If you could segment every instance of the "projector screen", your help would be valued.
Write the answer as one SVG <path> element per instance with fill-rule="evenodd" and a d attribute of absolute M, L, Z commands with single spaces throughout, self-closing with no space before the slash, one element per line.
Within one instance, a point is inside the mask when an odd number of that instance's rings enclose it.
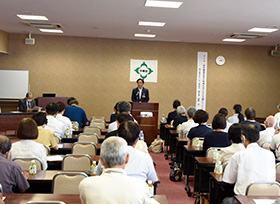
<path fill-rule="evenodd" d="M 25 98 L 25 96 L 29 89 L 29 71 L 27 70 L 0 70 L 0 99 L 20 99 Z"/>

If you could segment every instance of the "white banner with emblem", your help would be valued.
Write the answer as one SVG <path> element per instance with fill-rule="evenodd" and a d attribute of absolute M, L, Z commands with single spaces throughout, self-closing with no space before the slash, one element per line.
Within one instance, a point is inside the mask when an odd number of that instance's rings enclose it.
<path fill-rule="evenodd" d="M 201 109 L 205 110 L 206 108 L 206 96 L 207 78 L 207 63 L 208 53 L 206 52 L 198 52 L 197 57 L 197 78 L 196 97 L 196 109 Z"/>
<path fill-rule="evenodd" d="M 130 62 L 130 81 L 136 82 L 135 81 L 140 78 L 141 78 L 146 82 L 152 82 L 157 83 L 157 79 L 158 61 L 156 60 L 139 60 L 131 59 Z"/>

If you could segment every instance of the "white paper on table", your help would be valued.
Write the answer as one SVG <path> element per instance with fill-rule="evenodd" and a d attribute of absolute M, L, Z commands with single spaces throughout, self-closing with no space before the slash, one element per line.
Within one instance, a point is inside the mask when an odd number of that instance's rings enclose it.
<path fill-rule="evenodd" d="M 158 202 L 153 198 L 151 198 L 151 204 L 161 204 Z"/>
<path fill-rule="evenodd" d="M 63 148 L 63 144 L 58 144 L 58 148 Z"/>
<path fill-rule="evenodd" d="M 59 155 L 55 155 L 53 156 L 47 156 L 47 161 L 62 161 L 63 160 L 63 156 Z"/>
<path fill-rule="evenodd" d="M 3 202 L 6 198 L 4 195 L 2 198 L 2 200 Z"/>
<path fill-rule="evenodd" d="M 257 204 L 272 204 L 276 201 L 273 199 L 253 199 L 253 201 Z"/>

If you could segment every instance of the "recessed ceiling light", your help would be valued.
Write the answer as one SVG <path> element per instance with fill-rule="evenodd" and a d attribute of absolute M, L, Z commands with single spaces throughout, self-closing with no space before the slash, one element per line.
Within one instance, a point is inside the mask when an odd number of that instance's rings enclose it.
<path fill-rule="evenodd" d="M 147 26 L 151 26 L 162 27 L 167 23 L 161 22 L 151 22 L 143 21 L 139 21 L 138 25 Z"/>
<path fill-rule="evenodd" d="M 237 39 L 225 38 L 227 39 L 223 39 L 223 41 L 230 42 L 243 42 L 246 40 L 244 39 Z"/>
<path fill-rule="evenodd" d="M 278 30 L 277 28 L 255 28 L 257 27 L 250 29 L 247 31 L 252 32 L 257 32 L 270 33 L 274 32 Z"/>
<path fill-rule="evenodd" d="M 170 8 L 179 8 L 183 2 L 169 1 L 162 1 L 150 0 L 146 0 L 145 6 L 150 7 L 155 7 Z"/>
<path fill-rule="evenodd" d="M 153 38 L 157 35 L 153 34 L 134 34 L 135 37 L 146 37 Z"/>
<path fill-rule="evenodd" d="M 45 16 L 30 15 L 21 15 L 17 14 L 18 17 L 23 20 L 37 20 L 48 21 L 48 18 Z"/>
<path fill-rule="evenodd" d="M 58 29 L 38 29 L 42 32 L 46 32 L 53 33 L 63 33 L 63 31 Z"/>

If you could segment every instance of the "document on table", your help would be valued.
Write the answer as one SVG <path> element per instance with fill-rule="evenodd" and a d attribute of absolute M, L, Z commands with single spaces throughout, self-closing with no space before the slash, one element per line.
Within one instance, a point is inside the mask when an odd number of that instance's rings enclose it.
<path fill-rule="evenodd" d="M 58 144 L 58 148 L 63 148 L 63 144 Z"/>
<path fill-rule="evenodd" d="M 63 160 L 63 156 L 59 155 L 55 155 L 53 156 L 47 156 L 47 161 L 62 161 Z"/>
<path fill-rule="evenodd" d="M 151 198 L 151 204 L 161 204 L 158 202 L 153 198 Z"/>
<path fill-rule="evenodd" d="M 257 204 L 274 204 L 275 200 L 273 199 L 253 199 L 253 201 Z"/>

